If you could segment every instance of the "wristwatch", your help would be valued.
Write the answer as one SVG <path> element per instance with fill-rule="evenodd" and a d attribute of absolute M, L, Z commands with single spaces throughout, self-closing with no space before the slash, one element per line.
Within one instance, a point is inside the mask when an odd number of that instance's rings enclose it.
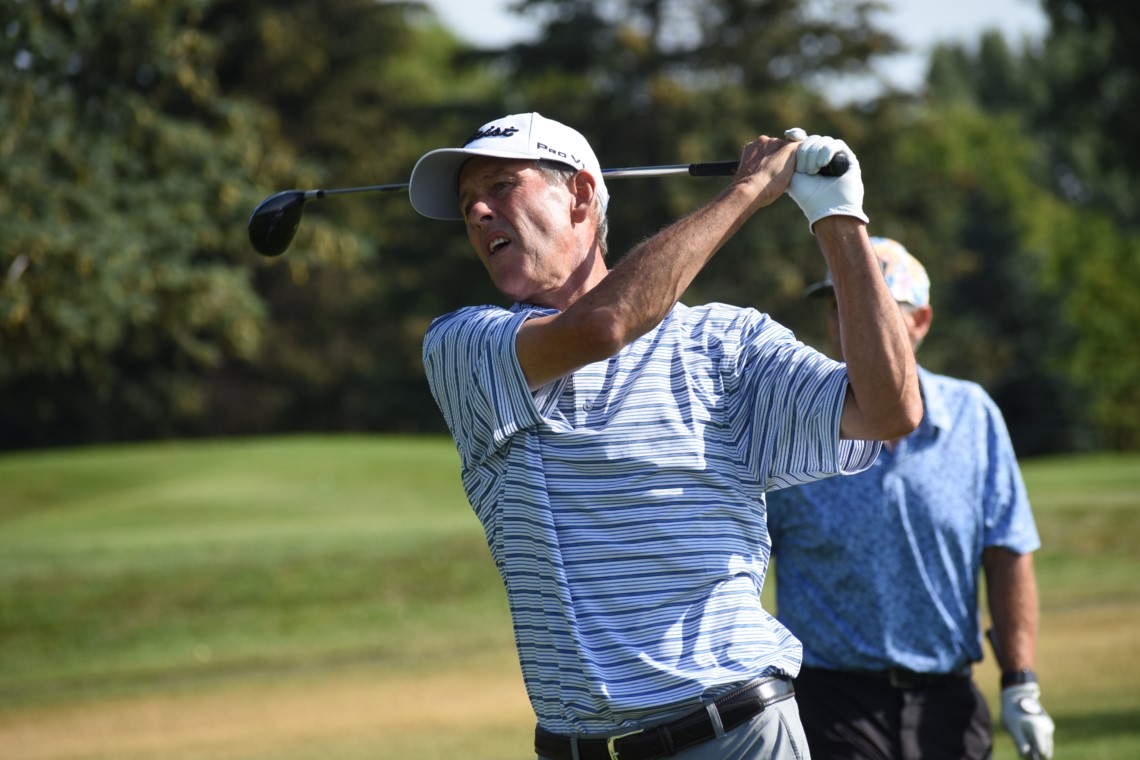
<path fill-rule="evenodd" d="M 1006 671 L 1001 674 L 1000 684 L 1003 689 L 1016 685 L 1031 683 L 1036 683 L 1038 679 L 1035 672 L 1027 667 L 1016 671 Z"/>

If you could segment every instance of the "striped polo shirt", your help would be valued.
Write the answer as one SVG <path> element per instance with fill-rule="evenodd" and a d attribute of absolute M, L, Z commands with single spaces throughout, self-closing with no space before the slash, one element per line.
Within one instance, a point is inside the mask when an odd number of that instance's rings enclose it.
<path fill-rule="evenodd" d="M 847 384 L 845 367 L 795 340 L 788 330 L 756 310 L 713 304 L 694 309 L 678 304 L 656 328 L 607 360 L 592 364 L 531 393 L 517 361 L 514 336 L 525 319 L 554 311 L 518 304 L 508 310 L 491 306 L 465 308 L 435 320 L 424 341 L 424 363 L 430 387 L 456 442 L 465 491 L 482 525 L 505 586 L 526 688 L 541 727 L 562 734 L 608 732 L 690 706 L 732 684 L 773 672 L 798 673 L 800 643 L 760 605 L 760 594 L 770 553 L 763 492 L 869 466 L 880 449 L 877 443 L 839 440 L 839 422 Z"/>

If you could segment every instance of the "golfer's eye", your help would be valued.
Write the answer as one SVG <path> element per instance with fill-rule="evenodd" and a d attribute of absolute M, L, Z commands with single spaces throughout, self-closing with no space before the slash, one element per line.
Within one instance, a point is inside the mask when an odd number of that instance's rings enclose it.
<path fill-rule="evenodd" d="M 475 204 L 480 200 L 480 196 L 473 196 L 461 203 L 461 211 L 464 221 L 469 220 L 471 215 L 472 210 Z"/>

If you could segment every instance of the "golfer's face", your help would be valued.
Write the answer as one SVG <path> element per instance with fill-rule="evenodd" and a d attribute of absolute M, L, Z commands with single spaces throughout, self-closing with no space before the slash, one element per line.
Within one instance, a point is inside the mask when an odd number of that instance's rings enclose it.
<path fill-rule="evenodd" d="M 515 300 L 543 304 L 542 295 L 553 291 L 564 284 L 573 268 L 574 241 L 570 219 L 574 199 L 568 187 L 560 183 L 552 186 L 531 162 L 478 157 L 466 162 L 459 175 L 459 201 L 470 242 L 500 291 Z"/>

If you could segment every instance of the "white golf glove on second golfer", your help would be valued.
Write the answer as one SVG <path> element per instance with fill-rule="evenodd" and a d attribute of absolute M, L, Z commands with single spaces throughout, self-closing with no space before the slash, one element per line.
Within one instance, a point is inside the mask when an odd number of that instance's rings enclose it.
<path fill-rule="evenodd" d="M 842 140 L 818 135 L 807 136 L 802 128 L 793 128 L 785 131 L 785 139 L 800 143 L 796 155 L 796 169 L 787 192 L 799 206 L 809 221 L 809 230 L 818 220 L 829 216 L 842 215 L 852 216 L 860 219 L 866 224 L 869 220 L 862 209 L 863 189 L 859 164 L 854 154 Z M 821 176 L 817 173 L 840 152 L 845 153 L 849 160 L 849 169 L 840 177 Z"/>
<path fill-rule="evenodd" d="M 1001 693 L 1001 721 L 1010 734 L 1021 757 L 1037 757 L 1043 760 L 1047 760 L 1053 756 L 1055 723 L 1046 712 L 1040 702 L 1040 689 L 1038 683 L 1025 683 L 1003 689 Z M 1030 751 L 1035 751 L 1037 755 L 1032 755 Z"/>

